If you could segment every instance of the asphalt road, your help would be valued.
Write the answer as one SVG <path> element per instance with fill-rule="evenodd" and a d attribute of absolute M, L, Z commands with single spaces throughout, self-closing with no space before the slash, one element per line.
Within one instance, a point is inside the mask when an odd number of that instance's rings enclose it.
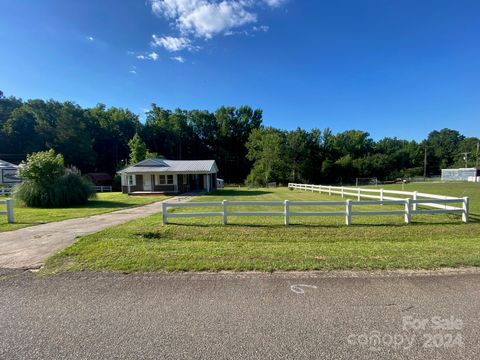
<path fill-rule="evenodd" d="M 99 359 L 103 358 L 152 359 L 412 359 L 480 359 L 480 271 L 472 270 L 443 274 L 334 273 L 216 274 L 167 274 L 139 275 L 76 273 L 41 278 L 29 272 L 3 270 L 0 276 L 0 359 Z"/>

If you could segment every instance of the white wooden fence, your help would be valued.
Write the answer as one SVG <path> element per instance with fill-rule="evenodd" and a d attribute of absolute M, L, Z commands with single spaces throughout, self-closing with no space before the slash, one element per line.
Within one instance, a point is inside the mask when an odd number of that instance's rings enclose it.
<path fill-rule="evenodd" d="M 228 223 L 228 217 L 235 216 L 255 216 L 262 217 L 269 216 L 284 217 L 284 225 L 289 225 L 289 221 L 291 217 L 325 216 L 338 216 L 345 217 L 345 221 L 346 225 L 351 225 L 353 216 L 392 215 L 399 215 L 404 216 L 405 223 L 410 224 L 412 214 L 461 213 L 463 222 L 468 222 L 468 198 L 436 199 L 408 199 L 382 200 L 371 200 L 355 201 L 350 199 L 343 201 L 239 201 L 194 202 L 174 203 L 162 202 L 163 220 L 163 225 L 167 224 L 169 219 L 174 218 L 215 217 L 222 217 L 225 225 Z M 293 212 L 289 210 L 291 206 L 309 207 L 314 206 L 343 206 L 345 211 L 333 211 L 315 212 L 309 211 Z M 354 211 L 352 207 L 361 207 L 366 205 L 402 205 L 405 209 L 397 210 L 371 211 Z M 190 212 L 180 213 L 167 211 L 170 208 L 192 208 L 195 207 L 219 207 L 219 211 L 211 212 Z M 258 206 L 279 207 L 278 211 L 229 211 L 234 206 Z M 433 204 L 438 205 L 445 203 L 462 203 L 462 208 L 456 208 L 449 206 L 449 209 L 417 209 L 417 205 L 422 205 Z"/>
<path fill-rule="evenodd" d="M 92 189 L 96 192 L 112 192 L 112 186 L 93 186 Z"/>
<path fill-rule="evenodd" d="M 5 200 L 0 200 L 0 205 L 5 204 L 6 206 L 6 211 L 0 211 L 0 215 L 6 215 L 8 223 L 13 223 L 14 221 L 13 207 L 13 203 L 12 199 L 7 199 Z"/>
<path fill-rule="evenodd" d="M 441 195 L 422 193 L 416 191 L 412 192 L 395 190 L 375 189 L 369 189 L 357 187 L 345 187 L 318 185 L 304 184 L 288 183 L 288 189 L 294 189 L 314 192 L 325 193 L 330 195 L 334 194 L 339 195 L 343 198 L 346 196 L 350 196 L 355 197 L 359 202 L 362 198 L 384 200 L 403 200 L 406 198 L 410 198 L 413 200 L 418 200 L 419 198 L 437 200 L 458 200 L 457 202 L 464 201 L 465 198 L 459 198 Z M 446 205 L 448 201 L 439 202 L 437 201 L 431 201 L 426 203 L 422 203 L 424 206 L 447 210 L 457 210 L 462 208 Z M 389 195 L 401 195 L 404 197 L 387 196 Z M 416 211 L 416 202 L 413 207 Z"/>

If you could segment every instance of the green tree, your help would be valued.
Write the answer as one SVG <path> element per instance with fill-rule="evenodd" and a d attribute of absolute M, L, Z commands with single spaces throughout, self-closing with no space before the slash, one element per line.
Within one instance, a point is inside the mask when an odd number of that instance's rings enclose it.
<path fill-rule="evenodd" d="M 24 179 L 33 181 L 43 185 L 48 185 L 64 174 L 65 167 L 64 162 L 64 157 L 60 154 L 55 154 L 55 150 L 51 149 L 47 151 L 39 152 L 28 155 L 26 160 L 19 169 L 19 176 Z"/>
<path fill-rule="evenodd" d="M 265 185 L 269 182 L 273 181 L 277 181 L 281 182 L 286 180 L 289 170 L 288 165 L 285 160 L 286 150 L 285 146 L 286 142 L 284 133 L 277 129 L 268 126 L 268 128 L 254 129 L 251 134 L 247 143 L 248 154 L 247 155 L 248 159 L 254 162 L 253 167 L 247 178 L 247 183 L 251 185 Z"/>
<path fill-rule="evenodd" d="M 147 147 L 144 141 L 143 141 L 138 133 L 137 132 L 129 142 L 128 144 L 130 148 L 130 163 L 133 164 L 137 163 L 145 159 L 147 155 Z"/>
<path fill-rule="evenodd" d="M 427 150 L 428 159 L 427 160 L 429 174 L 439 174 L 441 169 L 453 166 L 455 162 L 461 155 L 459 149 L 461 143 L 465 137 L 455 130 L 446 128 L 439 131 L 432 131 L 427 138 L 422 144 Z"/>
<path fill-rule="evenodd" d="M 52 149 L 48 151 L 39 152 L 28 155 L 27 160 L 23 163 L 19 170 L 19 174 L 23 182 L 16 186 L 14 196 L 30 207 L 64 207 L 85 204 L 89 197 L 93 195 L 92 184 L 86 179 L 82 177 L 76 169 L 66 169 L 64 165 L 64 157 L 60 154 L 56 154 Z"/>

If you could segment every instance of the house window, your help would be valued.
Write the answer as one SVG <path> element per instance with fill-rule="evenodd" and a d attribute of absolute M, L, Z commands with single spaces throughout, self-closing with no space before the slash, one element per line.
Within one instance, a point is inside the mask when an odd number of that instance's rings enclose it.
<path fill-rule="evenodd" d="M 130 186 L 134 186 L 135 184 L 135 175 L 128 175 L 128 183 Z"/>
<path fill-rule="evenodd" d="M 173 175 L 159 175 L 159 183 L 160 185 L 164 185 L 168 184 L 170 185 L 174 184 L 173 177 Z"/>

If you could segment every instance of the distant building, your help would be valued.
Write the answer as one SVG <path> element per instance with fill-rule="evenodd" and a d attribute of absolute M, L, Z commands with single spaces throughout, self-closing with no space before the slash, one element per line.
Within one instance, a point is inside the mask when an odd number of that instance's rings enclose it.
<path fill-rule="evenodd" d="M 461 168 L 457 169 L 441 169 L 441 180 L 444 181 L 479 181 L 478 177 L 480 177 L 480 169 L 474 168 Z"/>
<path fill-rule="evenodd" d="M 12 186 L 17 183 L 21 181 L 19 177 L 18 176 L 18 166 L 2 160 L 0 160 L 0 185 L 3 185 Z"/>
<path fill-rule="evenodd" d="M 89 178 L 94 184 L 94 185 L 101 186 L 108 186 L 112 185 L 112 181 L 113 179 L 111 175 L 107 173 L 88 173 L 84 175 Z"/>

